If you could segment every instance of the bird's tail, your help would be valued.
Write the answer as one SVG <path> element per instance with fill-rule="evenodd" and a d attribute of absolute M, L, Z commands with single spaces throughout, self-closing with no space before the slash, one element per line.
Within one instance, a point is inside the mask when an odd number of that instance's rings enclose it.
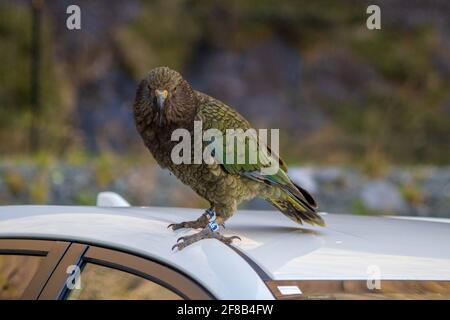
<path fill-rule="evenodd" d="M 266 199 L 285 215 L 294 221 L 301 224 L 304 221 L 313 225 L 325 226 L 325 223 L 323 219 L 317 212 L 318 207 L 313 197 L 306 190 L 295 184 L 292 186 L 286 186 L 286 188 L 282 188 L 282 195 L 277 198 L 272 198 Z"/>

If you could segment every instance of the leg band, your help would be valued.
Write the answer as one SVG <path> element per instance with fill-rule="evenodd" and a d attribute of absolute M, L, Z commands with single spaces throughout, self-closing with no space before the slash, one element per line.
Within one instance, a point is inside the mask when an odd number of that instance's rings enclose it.
<path fill-rule="evenodd" d="M 219 227 L 217 223 L 214 221 L 210 221 L 208 224 L 209 228 L 214 232 L 218 231 Z"/>
<path fill-rule="evenodd" d="M 216 219 L 216 215 L 215 211 L 210 208 L 205 211 L 207 217 L 209 221 L 215 221 Z"/>

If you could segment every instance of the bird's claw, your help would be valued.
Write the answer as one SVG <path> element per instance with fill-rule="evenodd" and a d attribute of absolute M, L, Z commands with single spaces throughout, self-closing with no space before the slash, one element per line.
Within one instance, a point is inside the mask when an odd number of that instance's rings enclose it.
<path fill-rule="evenodd" d="M 243 240 L 238 236 L 232 236 L 228 238 L 230 241 L 231 244 L 234 239 L 241 241 Z"/>
<path fill-rule="evenodd" d="M 178 250 L 182 250 L 184 247 L 185 246 L 181 246 L 184 241 L 185 241 L 185 237 L 181 237 L 176 240 L 176 244 L 172 246 L 172 251 L 176 248 L 178 248 Z"/>
<path fill-rule="evenodd" d="M 242 239 L 238 236 L 234 236 L 226 237 L 222 235 L 218 232 L 213 232 L 208 226 L 201 231 L 195 234 L 190 235 L 181 237 L 177 239 L 177 243 L 172 247 L 172 252 L 176 247 L 180 251 L 186 247 L 190 245 L 203 239 L 216 239 L 226 244 L 232 244 L 233 240 L 237 240 L 242 241 Z"/>
<path fill-rule="evenodd" d="M 179 243 L 180 241 L 184 241 L 185 239 L 185 237 L 182 237 L 178 238 L 176 242 Z"/>
<path fill-rule="evenodd" d="M 172 229 L 172 231 L 175 231 L 179 229 L 184 228 L 184 222 L 180 223 L 172 223 L 168 225 L 168 228 Z"/>
<path fill-rule="evenodd" d="M 188 245 L 184 245 L 184 239 L 181 243 L 179 240 L 181 239 L 178 239 L 176 244 L 173 245 L 171 250 L 174 251 L 175 248 L 179 249 L 177 250 L 180 251 L 185 247 Z"/>
<path fill-rule="evenodd" d="M 173 231 L 184 228 L 190 228 L 197 229 L 206 227 L 208 223 L 208 220 L 202 216 L 202 217 L 196 220 L 192 221 L 188 221 L 177 223 L 173 223 L 169 224 L 167 228 L 171 228 Z"/>

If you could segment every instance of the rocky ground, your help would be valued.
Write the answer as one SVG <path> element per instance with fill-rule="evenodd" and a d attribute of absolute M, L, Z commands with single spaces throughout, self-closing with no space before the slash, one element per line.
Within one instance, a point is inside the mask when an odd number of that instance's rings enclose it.
<path fill-rule="evenodd" d="M 123 168 L 96 163 L 78 165 L 59 163 L 46 166 L 38 165 L 5 163 L 0 165 L 0 204 L 62 204 L 66 205 L 83 204 L 94 204 L 97 192 L 108 190 L 118 192 L 134 205 L 203 207 L 207 205 L 187 187 L 178 182 L 169 172 L 150 165 L 127 166 Z M 450 167 L 438 167 L 392 168 L 377 177 L 368 176 L 359 170 L 340 167 L 291 167 L 290 176 L 316 196 L 322 211 L 365 215 L 372 214 L 392 214 L 418 216 L 450 217 Z M 263 200 L 255 200 L 242 206 L 243 208 L 260 209 L 271 209 Z"/>

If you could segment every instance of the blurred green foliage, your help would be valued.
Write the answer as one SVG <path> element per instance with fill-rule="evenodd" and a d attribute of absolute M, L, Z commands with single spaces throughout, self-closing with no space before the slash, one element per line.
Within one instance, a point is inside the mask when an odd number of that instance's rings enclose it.
<path fill-rule="evenodd" d="M 182 2 L 174 0 L 143 2 L 141 11 L 137 18 L 128 25 L 120 30 L 117 37 L 118 47 L 126 64 L 133 76 L 137 79 L 141 78 L 143 74 L 148 71 L 148 66 L 157 64 L 164 65 L 169 65 L 176 69 L 181 70 L 188 64 L 192 54 L 192 50 L 201 35 L 197 22 L 190 12 Z M 161 16 L 162 14 L 170 16 L 166 18 Z"/>
<path fill-rule="evenodd" d="M 424 203 L 424 199 L 425 197 L 423 191 L 415 184 L 411 183 L 404 186 L 400 189 L 400 191 L 402 195 L 408 202 L 413 204 L 416 205 L 420 205 Z"/>
<path fill-rule="evenodd" d="M 135 19 L 117 29 L 114 36 L 115 46 L 122 62 L 133 79 L 138 79 L 153 65 L 169 65 L 182 71 L 188 70 L 200 45 L 237 50 L 252 42 L 272 36 L 279 37 L 293 45 L 306 63 L 322 52 L 332 52 L 338 49 L 372 67 L 380 84 L 365 89 L 364 99 L 356 100 L 351 98 L 340 100 L 317 97 L 318 105 L 329 121 L 321 129 L 301 138 L 281 134 L 282 144 L 291 147 L 281 149 L 287 161 L 357 163 L 373 175 L 381 174 L 388 163 L 427 163 L 448 164 L 450 157 L 449 139 L 450 135 L 450 115 L 442 107 L 449 99 L 449 78 L 441 75 L 431 59 L 440 49 L 435 27 L 430 25 L 407 27 L 391 22 L 383 22 L 383 31 L 373 32 L 365 30 L 365 4 L 352 1 L 272 1 L 268 0 L 226 1 L 159 0 L 143 2 Z M 19 154 L 27 151 L 29 123 L 30 11 L 26 6 L 1 5 L 0 13 L 0 118 L 0 153 Z M 85 153 L 74 129 L 74 110 L 70 108 L 66 94 L 71 81 L 66 81 L 53 51 L 53 38 L 48 21 L 44 26 L 42 70 L 42 94 L 43 108 L 41 118 L 40 131 L 43 138 L 43 152 L 59 157 L 64 154 L 70 154 L 71 161 L 82 163 L 85 158 Z M 97 164 L 98 182 L 106 186 L 114 174 L 109 162 L 102 158 Z M 46 198 L 38 193 L 37 198 Z"/>
<path fill-rule="evenodd" d="M 12 194 L 16 196 L 22 194 L 27 191 L 28 187 L 27 181 L 19 171 L 12 169 L 14 170 L 10 170 L 6 171 L 3 177 L 3 180 L 6 186 Z"/>
<path fill-rule="evenodd" d="M 30 66 L 28 62 L 29 60 L 30 44 L 31 40 L 30 33 L 30 16 L 25 7 L 13 8 L 2 6 L 0 13 L 0 62 L 0 99 L 0 143 L 8 142 L 9 145 L 20 144 L 22 142 L 20 138 L 12 136 L 11 131 L 14 127 L 26 128 L 30 120 L 29 107 L 29 75 Z"/>

